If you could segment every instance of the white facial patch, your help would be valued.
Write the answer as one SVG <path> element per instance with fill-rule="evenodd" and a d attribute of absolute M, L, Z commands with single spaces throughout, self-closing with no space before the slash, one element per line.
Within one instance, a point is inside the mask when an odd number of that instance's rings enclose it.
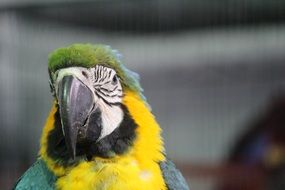
<path fill-rule="evenodd" d="M 98 141 L 110 134 L 117 128 L 123 119 L 124 115 L 124 114 L 120 106 L 111 106 L 111 107 L 104 102 L 104 101 L 99 98 L 98 102 L 97 100 L 97 105 L 100 109 L 101 110 L 102 126 L 101 134 L 97 141 Z"/>
<path fill-rule="evenodd" d="M 122 88 L 119 77 L 117 75 L 116 71 L 110 68 L 100 65 L 96 65 L 94 68 L 72 67 L 61 69 L 52 74 L 53 83 L 56 94 L 58 90 L 58 85 L 65 75 L 66 76 L 71 75 L 75 77 L 83 83 L 93 92 L 95 108 L 97 107 L 100 108 L 101 114 L 102 124 L 102 128 L 100 136 L 98 141 L 103 138 L 112 133 L 119 126 L 123 119 L 124 113 L 120 105 L 122 101 L 123 93 Z"/>

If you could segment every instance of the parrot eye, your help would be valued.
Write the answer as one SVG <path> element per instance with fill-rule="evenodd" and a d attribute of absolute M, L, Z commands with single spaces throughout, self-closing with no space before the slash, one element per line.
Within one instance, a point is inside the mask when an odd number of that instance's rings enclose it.
<path fill-rule="evenodd" d="M 117 84 L 118 80 L 117 76 L 115 74 L 112 80 L 112 84 L 114 85 Z"/>

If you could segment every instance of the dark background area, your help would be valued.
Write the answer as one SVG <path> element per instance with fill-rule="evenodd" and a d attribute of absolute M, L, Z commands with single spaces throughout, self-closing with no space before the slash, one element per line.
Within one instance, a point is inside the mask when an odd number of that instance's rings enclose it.
<path fill-rule="evenodd" d="M 174 160 L 189 182 L 191 189 L 200 190 L 217 189 L 242 190 L 278 190 L 284 189 L 285 137 L 284 133 L 285 107 L 285 1 L 243 0 L 222 0 L 218 1 L 204 0 L 138 0 L 134 1 L 128 0 L 117 1 L 113 0 L 82 1 L 68 0 L 37 1 L 33 0 L 0 0 L 0 124 L 1 128 L 0 139 L 0 189 L 10 189 L 16 180 L 36 159 L 41 131 L 52 103 L 52 97 L 49 91 L 47 67 L 47 58 L 49 53 L 56 48 L 76 43 L 101 43 L 109 45 L 123 53 L 123 61 L 127 67 L 139 73 L 144 92 L 162 128 L 168 155 Z"/>

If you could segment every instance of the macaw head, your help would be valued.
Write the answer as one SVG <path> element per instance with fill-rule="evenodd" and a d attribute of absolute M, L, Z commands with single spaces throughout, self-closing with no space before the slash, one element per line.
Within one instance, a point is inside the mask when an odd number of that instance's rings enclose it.
<path fill-rule="evenodd" d="M 69 47 L 56 50 L 49 56 L 49 63 L 50 85 L 58 110 L 58 118 L 61 131 L 57 132 L 62 134 L 69 156 L 74 159 L 78 156 L 85 155 L 91 157 L 95 154 L 106 157 L 117 151 L 123 151 L 129 144 L 135 136 L 135 131 L 136 125 L 123 102 L 124 91 L 132 91 L 141 97 L 141 88 L 138 82 L 137 75 L 124 67 L 119 60 L 119 54 L 108 46 L 100 45 L 90 45 L 76 44 Z M 126 124 L 127 121 L 128 125 L 119 129 L 120 126 Z M 119 143 L 115 148 L 113 143 Z M 58 146 L 63 143 L 59 142 Z M 57 147 L 62 149 L 64 147 Z"/>

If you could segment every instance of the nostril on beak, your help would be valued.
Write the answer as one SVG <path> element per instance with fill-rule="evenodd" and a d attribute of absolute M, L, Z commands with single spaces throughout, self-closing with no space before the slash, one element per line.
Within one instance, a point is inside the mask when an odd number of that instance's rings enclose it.
<path fill-rule="evenodd" d="M 82 75 L 86 78 L 88 79 L 88 75 L 86 71 L 82 71 Z"/>

